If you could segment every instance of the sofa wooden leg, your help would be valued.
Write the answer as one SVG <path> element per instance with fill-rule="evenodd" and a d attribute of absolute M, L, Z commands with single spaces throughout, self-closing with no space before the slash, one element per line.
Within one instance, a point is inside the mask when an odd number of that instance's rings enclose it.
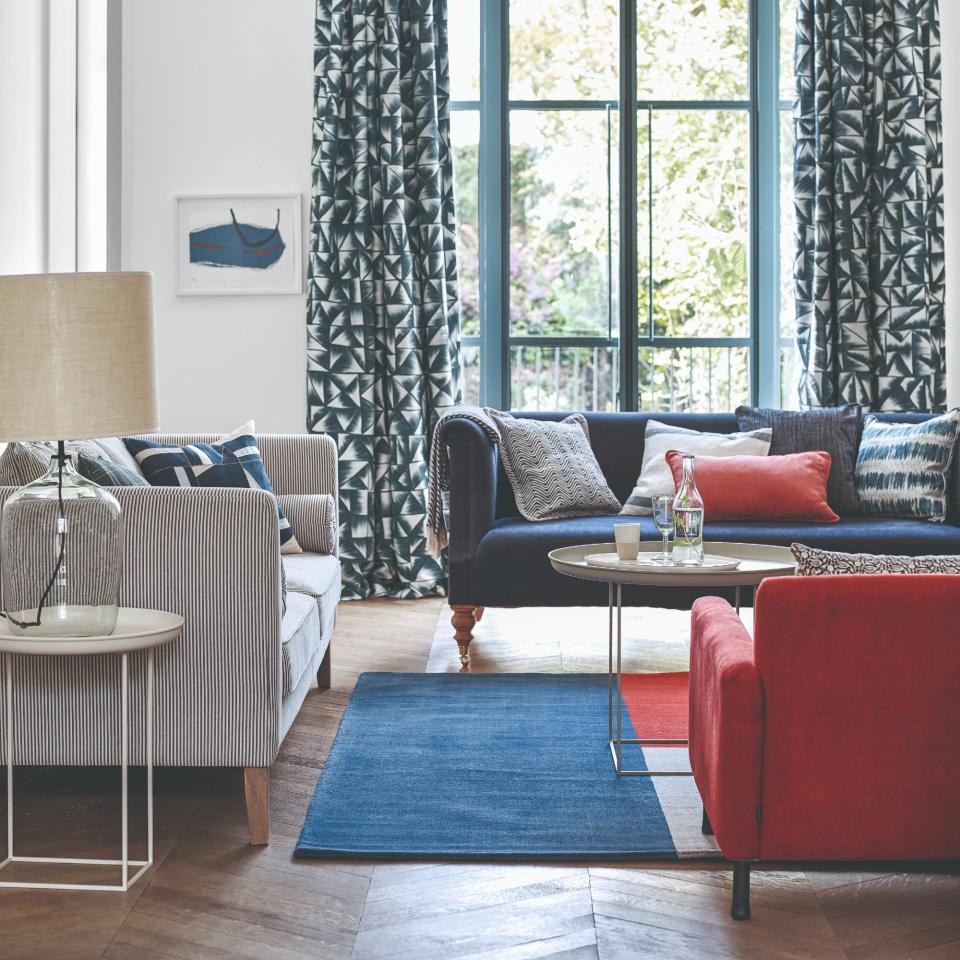
<path fill-rule="evenodd" d="M 704 807 L 702 817 L 702 833 L 705 835 L 712 836 L 714 832 L 705 808 Z"/>
<path fill-rule="evenodd" d="M 480 622 L 484 613 L 485 609 L 484 607 L 476 607 L 474 612 L 475 620 L 476 622 Z"/>
<path fill-rule="evenodd" d="M 317 672 L 317 681 L 319 690 L 328 690 L 331 686 L 331 667 L 332 659 L 331 655 L 332 643 L 328 643 L 326 651 Z"/>
<path fill-rule="evenodd" d="M 244 787 L 251 845 L 265 845 L 269 844 L 270 804 L 270 767 L 246 767 L 244 771 Z"/>
<path fill-rule="evenodd" d="M 477 608 L 471 605 L 451 605 L 452 614 L 451 621 L 455 634 L 455 638 L 458 645 L 461 663 L 466 667 L 469 663 L 469 647 L 473 637 L 473 629 L 477 620 L 476 613 Z"/>
<path fill-rule="evenodd" d="M 750 861 L 734 861 L 733 868 L 733 889 L 731 915 L 733 919 L 738 921 L 750 919 L 750 875 L 751 865 Z"/>

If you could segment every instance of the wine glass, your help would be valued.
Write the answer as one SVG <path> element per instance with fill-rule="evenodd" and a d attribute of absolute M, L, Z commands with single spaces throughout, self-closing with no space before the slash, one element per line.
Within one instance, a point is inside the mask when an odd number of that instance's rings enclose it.
<path fill-rule="evenodd" d="M 674 495 L 659 495 L 652 498 L 652 503 L 654 522 L 662 537 L 662 547 L 661 552 L 653 557 L 653 561 L 664 565 L 673 563 L 670 549 L 669 538 L 674 526 L 673 509 Z"/>

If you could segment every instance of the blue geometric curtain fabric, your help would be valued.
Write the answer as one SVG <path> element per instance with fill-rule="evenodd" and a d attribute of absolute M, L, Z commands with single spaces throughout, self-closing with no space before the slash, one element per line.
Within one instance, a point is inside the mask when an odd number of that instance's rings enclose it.
<path fill-rule="evenodd" d="M 856 402 L 871 410 L 941 410 L 945 407 L 943 185 L 939 14 L 937 0 L 797 0 L 794 184 L 797 221 L 795 279 L 797 334 L 801 360 L 800 401 L 806 408 Z"/>
<path fill-rule="evenodd" d="M 428 445 L 439 414 L 459 400 L 459 332 L 452 167 L 450 140 L 446 0 L 318 0 L 315 31 L 315 99 L 308 305 L 308 428 L 334 436 L 339 446 L 341 543 L 345 597 L 417 597 L 445 590 L 443 567 L 427 552 L 425 527 Z"/>

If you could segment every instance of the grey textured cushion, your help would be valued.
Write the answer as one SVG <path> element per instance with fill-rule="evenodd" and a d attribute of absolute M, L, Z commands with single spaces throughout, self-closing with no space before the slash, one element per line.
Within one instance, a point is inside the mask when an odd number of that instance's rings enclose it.
<path fill-rule="evenodd" d="M 943 555 L 919 556 L 856 554 L 828 551 L 794 543 L 790 547 L 797 564 L 796 571 L 797 576 L 815 576 L 849 574 L 911 574 L 934 573 L 960 574 L 960 556 Z"/>
<path fill-rule="evenodd" d="M 764 426 L 773 427 L 773 437 L 769 452 L 770 456 L 813 451 L 826 451 L 832 459 L 826 497 L 831 507 L 842 516 L 861 513 L 861 505 L 855 478 L 861 411 L 860 405 L 855 403 L 839 407 L 800 412 L 742 406 L 737 408 L 736 413 L 741 430 L 753 430 Z"/>
<path fill-rule="evenodd" d="M 960 429 L 960 409 L 955 409 L 945 414 L 919 423 L 900 423 L 879 421 L 873 416 L 866 416 L 856 466 L 856 482 L 865 513 L 870 516 L 911 517 L 925 518 L 933 522 L 944 522 L 948 508 L 948 473 Z"/>
<path fill-rule="evenodd" d="M 619 513 L 621 504 L 609 487 L 590 445 L 587 421 L 581 414 L 573 415 L 560 422 L 516 419 L 508 415 L 490 413 L 501 433 L 500 449 L 505 472 L 512 487 L 519 512 L 525 519 L 534 521 Z"/>

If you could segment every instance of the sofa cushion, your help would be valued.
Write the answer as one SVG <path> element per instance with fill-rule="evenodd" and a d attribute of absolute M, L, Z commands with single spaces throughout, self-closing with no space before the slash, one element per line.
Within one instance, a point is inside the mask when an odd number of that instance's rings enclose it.
<path fill-rule="evenodd" d="M 603 513 L 618 513 L 621 505 L 610 489 L 591 448 L 587 420 L 581 415 L 573 415 L 558 423 L 516 419 L 508 415 L 487 411 L 499 429 L 501 436 L 500 450 L 506 472 L 520 513 L 528 520 L 538 521 Z"/>
<path fill-rule="evenodd" d="M 552 571 L 547 556 L 548 550 L 576 544 L 613 542 L 613 523 L 623 521 L 623 517 L 595 517 L 531 523 L 518 518 L 503 518 L 480 540 L 470 572 L 469 595 L 456 602 L 484 602 L 494 605 L 557 605 L 593 602 L 606 597 L 606 585 L 577 581 Z M 799 542 L 822 548 L 859 552 L 914 554 L 960 554 L 960 526 L 931 524 L 924 520 L 847 517 L 834 524 L 757 521 L 706 522 L 705 540 L 733 542 L 755 542 L 786 546 Z M 642 540 L 660 542 L 652 518 L 643 517 L 630 520 L 641 525 Z M 665 601 L 647 600 L 660 606 L 687 601 L 680 591 L 659 591 Z"/>
<path fill-rule="evenodd" d="M 815 549 L 804 544 L 795 543 L 790 547 L 797 563 L 796 572 L 798 576 L 828 576 L 846 574 L 922 574 L 937 573 L 960 574 L 960 556 L 953 555 L 931 556 L 910 556 L 883 554 L 852 553 Z"/>
<path fill-rule="evenodd" d="M 696 487 L 703 500 L 705 517 L 716 521 L 742 519 L 762 519 L 786 521 L 836 522 L 840 519 L 827 502 L 827 484 L 831 466 L 831 456 L 823 451 L 809 451 L 802 453 L 771 456 L 696 457 Z M 684 454 L 672 449 L 665 455 L 677 489 L 681 489 Z"/>
<path fill-rule="evenodd" d="M 870 415 L 864 418 L 863 431 L 856 467 L 856 481 L 864 513 L 869 515 L 891 517 L 925 517 L 934 522 L 943 522 L 949 513 L 949 473 L 960 428 L 960 408 L 943 415 L 917 424 L 891 423 Z"/>
<path fill-rule="evenodd" d="M 254 436 L 250 434 L 227 437 L 214 443 L 196 443 L 180 445 L 138 437 L 124 437 L 123 441 L 149 483 L 156 486 L 258 488 L 268 491 L 276 497 Z M 286 515 L 277 502 L 281 554 L 299 553 L 300 549 Z"/>
<path fill-rule="evenodd" d="M 774 456 L 814 451 L 826 451 L 832 458 L 828 487 L 828 500 L 833 510 L 842 515 L 855 515 L 860 513 L 860 503 L 854 476 L 860 432 L 861 406 L 852 402 L 844 406 L 810 410 L 804 412 L 743 406 L 737 407 L 736 414 L 742 430 L 753 430 L 764 426 L 773 427 L 773 436 L 769 454 Z"/>
<path fill-rule="evenodd" d="M 283 692 L 285 696 L 295 689 L 311 662 L 321 643 L 320 611 L 314 599 L 302 593 L 288 592 L 286 612 L 281 622 L 281 635 L 283 670 Z"/>
<path fill-rule="evenodd" d="M 286 571 L 288 591 L 306 595 L 315 599 L 325 594 L 329 589 L 334 580 L 338 580 L 340 576 L 340 564 L 337 557 L 327 554 L 304 552 L 300 554 L 290 555 L 283 558 Z"/>
<path fill-rule="evenodd" d="M 42 477 L 49 468 L 51 459 L 57 452 L 57 443 L 52 441 L 20 442 L 8 443 L 0 456 L 0 486 L 24 486 Z M 135 462 L 125 450 L 122 458 L 117 452 L 116 447 L 123 444 L 116 438 L 73 440 L 65 442 L 65 452 L 74 456 L 75 464 L 80 455 L 110 461 L 131 470 L 135 474 L 140 474 Z"/>
<path fill-rule="evenodd" d="M 91 457 L 84 453 L 80 453 L 77 457 L 77 471 L 85 478 L 101 486 L 149 486 L 147 481 L 138 470 L 132 470 L 104 457 Z"/>
<path fill-rule="evenodd" d="M 749 433 L 723 433 L 703 432 L 650 419 L 646 422 L 642 465 L 634 487 L 621 512 L 625 515 L 651 515 L 653 496 L 673 494 L 676 488 L 666 456 L 669 451 L 674 450 L 699 456 L 706 455 L 719 458 L 748 455 L 753 456 L 766 456 L 771 445 L 772 431 L 768 426 Z"/>

